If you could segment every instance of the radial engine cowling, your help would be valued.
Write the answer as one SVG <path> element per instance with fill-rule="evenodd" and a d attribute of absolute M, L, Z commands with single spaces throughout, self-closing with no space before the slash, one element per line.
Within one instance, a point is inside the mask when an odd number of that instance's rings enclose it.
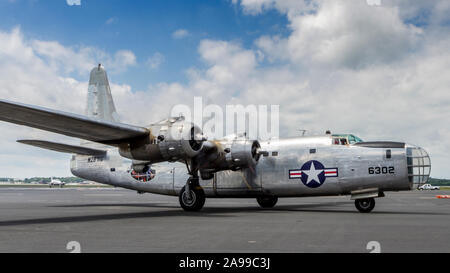
<path fill-rule="evenodd" d="M 232 143 L 226 146 L 230 146 L 224 150 L 226 151 L 225 159 L 227 163 L 229 169 L 233 170 L 237 170 L 248 167 L 253 166 L 258 162 L 260 156 L 258 152 L 260 148 L 259 142 L 255 140 L 241 139 L 237 139 L 230 142 Z"/>
<path fill-rule="evenodd" d="M 220 171 L 229 170 L 236 171 L 247 168 L 254 168 L 258 161 L 262 153 L 259 141 L 242 138 L 236 138 L 231 140 L 230 139 L 221 141 L 209 141 L 205 142 L 205 156 L 199 159 L 200 173 L 203 180 L 208 180 L 213 178 L 215 173 Z"/>
<path fill-rule="evenodd" d="M 179 118 L 174 118 L 151 126 L 150 129 L 151 134 L 148 139 L 143 139 L 122 145 L 120 145 L 119 150 L 121 155 L 130 159 L 147 161 L 153 163 L 163 162 L 166 161 L 173 162 L 194 157 L 201 151 L 204 141 L 201 130 L 198 126 Z"/>
<path fill-rule="evenodd" d="M 159 142 L 158 145 L 162 156 L 164 160 L 171 161 L 176 161 L 180 159 L 191 158 L 196 156 L 201 150 L 203 146 L 203 139 L 202 133 L 200 128 L 190 123 L 184 122 L 183 123 L 173 124 L 172 126 L 164 127 L 159 131 L 158 138 Z"/>

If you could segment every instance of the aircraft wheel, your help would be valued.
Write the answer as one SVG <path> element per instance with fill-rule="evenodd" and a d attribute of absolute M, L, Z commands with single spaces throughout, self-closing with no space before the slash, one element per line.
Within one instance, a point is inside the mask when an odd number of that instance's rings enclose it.
<path fill-rule="evenodd" d="M 181 191 L 179 195 L 179 201 L 182 208 L 186 211 L 198 211 L 202 209 L 205 203 L 205 195 L 204 190 L 200 187 L 190 186 L 190 192 L 191 198 L 189 198 L 187 193 L 185 189 L 187 188 L 184 186 Z"/>
<path fill-rule="evenodd" d="M 368 213 L 372 211 L 374 209 L 375 205 L 375 199 L 373 198 L 369 198 L 365 199 L 359 199 L 355 200 L 355 205 L 359 212 L 364 213 Z"/>
<path fill-rule="evenodd" d="M 258 197 L 256 198 L 259 205 L 263 208 L 271 208 L 275 206 L 278 200 L 278 197 L 274 196 L 266 196 L 262 197 Z"/>

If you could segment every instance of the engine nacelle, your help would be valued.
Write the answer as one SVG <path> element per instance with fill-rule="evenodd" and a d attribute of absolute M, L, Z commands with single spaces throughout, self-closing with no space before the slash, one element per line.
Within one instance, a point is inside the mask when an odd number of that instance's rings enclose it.
<path fill-rule="evenodd" d="M 151 133 L 148 139 L 142 139 L 119 146 L 119 151 L 121 155 L 127 158 L 138 160 L 147 161 L 151 163 L 155 163 L 167 161 L 172 162 L 180 160 L 189 159 L 196 156 L 202 150 L 204 139 L 200 128 L 189 122 L 184 121 L 184 118 L 180 117 L 181 118 L 173 118 L 153 125 L 149 128 Z"/>
<path fill-rule="evenodd" d="M 237 139 L 232 141 L 224 151 L 226 152 L 225 159 L 229 169 L 236 170 L 256 165 L 259 159 L 258 149 L 260 149 L 260 145 L 258 141 L 254 140 L 242 139 Z"/>
<path fill-rule="evenodd" d="M 157 137 L 159 141 L 158 145 L 162 156 L 164 160 L 171 161 L 176 161 L 180 159 L 183 159 L 195 157 L 201 150 L 203 146 L 203 138 L 202 133 L 200 128 L 196 126 L 191 123 L 185 122 L 178 122 L 168 126 L 163 126 L 160 130 Z"/>
<path fill-rule="evenodd" d="M 216 172 L 226 170 L 231 170 L 235 171 L 246 168 L 253 167 L 257 164 L 261 154 L 259 141 L 243 138 L 234 138 L 236 139 L 219 141 L 215 142 L 209 141 L 205 143 L 205 155 L 199 159 L 199 165 L 202 166 L 200 170 L 201 177 L 205 180 L 213 178 L 213 174 Z"/>

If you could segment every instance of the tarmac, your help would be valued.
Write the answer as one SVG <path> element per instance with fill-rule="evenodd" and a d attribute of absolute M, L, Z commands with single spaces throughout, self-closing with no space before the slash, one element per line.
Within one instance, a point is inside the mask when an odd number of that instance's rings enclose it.
<path fill-rule="evenodd" d="M 178 198 L 148 194 L 141 195 L 132 191 L 116 188 L 69 188 L 65 189 L 29 188 L 0 188 L 0 252 L 70 252 L 74 243 L 78 245 L 81 252 L 195 252 L 237 252 L 241 253 L 264 252 L 347 252 L 368 253 L 374 249 L 385 252 L 450 252 L 450 199 L 437 199 L 436 195 L 449 195 L 450 191 L 419 191 L 386 193 L 386 197 L 377 199 L 374 211 L 368 214 L 359 213 L 348 196 L 295 198 L 280 199 L 276 207 L 272 209 L 260 209 L 255 199 L 207 199 L 203 211 L 192 213 L 185 212 L 179 207 Z"/>

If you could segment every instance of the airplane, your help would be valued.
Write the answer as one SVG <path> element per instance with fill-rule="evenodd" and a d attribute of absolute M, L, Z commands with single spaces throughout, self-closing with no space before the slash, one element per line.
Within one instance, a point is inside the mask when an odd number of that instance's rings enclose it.
<path fill-rule="evenodd" d="M 51 178 L 51 182 L 49 184 L 50 188 L 54 187 L 52 186 L 57 186 L 61 188 L 65 186 L 65 182 L 63 182 L 57 179 Z"/>
<path fill-rule="evenodd" d="M 72 154 L 70 166 L 73 175 L 88 180 L 145 193 L 178 196 L 180 206 L 186 211 L 198 211 L 203 208 L 206 198 L 255 198 L 262 208 L 271 208 L 275 206 L 279 198 L 317 196 L 350 196 L 359 212 L 366 213 L 371 212 L 375 206 L 375 198 L 384 197 L 387 191 L 406 191 L 415 189 L 419 185 L 427 183 L 432 166 L 428 153 L 421 147 L 401 142 L 385 141 L 366 142 L 351 134 L 331 134 L 328 130 L 325 135 L 307 136 L 261 141 L 250 139 L 244 134 L 238 134 L 217 140 L 208 140 L 199 127 L 183 117 L 172 117 L 145 127 L 130 125 L 119 122 L 106 72 L 103 65 L 93 68 L 90 74 L 86 115 L 75 114 L 0 99 L 0 120 L 44 130 L 81 139 L 80 145 L 72 145 L 41 140 L 17 140 L 21 143 L 55 151 Z"/>

